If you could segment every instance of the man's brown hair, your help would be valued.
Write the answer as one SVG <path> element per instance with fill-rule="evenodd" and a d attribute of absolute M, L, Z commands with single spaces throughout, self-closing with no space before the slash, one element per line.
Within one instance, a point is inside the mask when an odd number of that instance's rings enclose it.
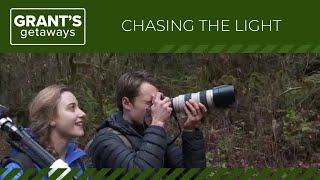
<path fill-rule="evenodd" d="M 116 90 L 116 94 L 117 106 L 120 111 L 123 111 L 122 100 L 123 97 L 127 97 L 132 103 L 134 102 L 134 98 L 138 96 L 139 95 L 140 87 L 142 83 L 146 82 L 154 86 L 158 89 L 160 90 L 161 83 L 160 80 L 146 71 L 135 71 L 133 72 L 129 72 L 125 74 L 120 77 L 117 83 Z"/>

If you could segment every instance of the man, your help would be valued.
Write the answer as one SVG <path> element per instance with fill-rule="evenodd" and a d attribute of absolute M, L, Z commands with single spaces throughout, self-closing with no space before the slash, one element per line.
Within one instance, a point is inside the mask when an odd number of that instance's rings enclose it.
<path fill-rule="evenodd" d="M 186 102 L 184 109 L 187 116 L 187 121 L 183 124 L 182 143 L 182 148 L 173 143 L 169 143 L 171 140 L 167 137 L 166 126 L 170 119 L 172 111 L 171 100 L 163 95 L 159 90 L 160 83 L 156 78 L 144 71 L 125 73 L 118 81 L 116 92 L 117 104 L 119 112 L 110 117 L 99 127 L 90 147 L 91 151 L 92 160 L 96 168 L 138 168 L 142 169 L 147 168 L 176 168 L 180 167 L 189 168 L 204 168 L 206 165 L 204 141 L 202 132 L 197 127 L 207 109 L 203 104 L 190 100 Z"/>

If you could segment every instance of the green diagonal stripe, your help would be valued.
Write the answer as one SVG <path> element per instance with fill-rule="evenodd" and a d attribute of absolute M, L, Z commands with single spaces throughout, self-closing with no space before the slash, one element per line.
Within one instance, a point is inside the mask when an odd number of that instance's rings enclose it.
<path fill-rule="evenodd" d="M 208 49 L 209 45 L 200 45 L 195 48 L 194 49 L 192 52 L 193 53 L 203 53 L 208 52 L 206 50 Z"/>
<path fill-rule="evenodd" d="M 103 175 L 104 177 L 106 173 L 107 174 L 110 170 L 110 168 L 102 168 L 104 169 L 100 169 L 97 173 L 98 174 L 94 174 L 96 175 L 91 179 L 95 179 L 98 180 L 102 179 Z"/>
<path fill-rule="evenodd" d="M 189 169 L 189 170 L 181 179 L 185 180 L 189 179 L 196 174 L 199 170 L 199 168 L 191 168 L 193 169 Z"/>
<path fill-rule="evenodd" d="M 320 52 L 320 46 L 318 46 L 314 47 L 311 51 L 312 53 L 316 53 Z"/>
<path fill-rule="evenodd" d="M 36 168 L 30 168 L 28 169 L 18 178 L 22 180 L 23 179 L 28 179 L 29 177 L 30 176 L 34 173 L 36 172 Z"/>
<path fill-rule="evenodd" d="M 272 174 L 272 169 L 268 168 L 264 170 L 256 177 L 253 179 L 265 179 L 267 175 L 272 175 L 269 179 L 277 179 L 281 178 L 286 179 L 302 179 L 302 180 L 311 178 L 318 171 L 314 168 L 308 168 L 303 175 L 299 176 L 302 170 L 301 168 L 297 168 L 290 170 L 286 168 L 282 168 L 274 171 L 274 173 Z M 254 168 L 243 172 L 243 169 L 239 168 L 229 172 L 231 173 L 224 179 L 234 179 L 241 174 L 240 180 L 243 180 L 252 178 L 253 174 L 257 172 Z M 181 179 L 187 180 L 193 177 L 200 169 L 198 168 L 192 168 L 183 175 Z M 185 169 L 183 168 L 176 168 L 172 173 L 165 178 L 168 179 L 174 179 L 178 178 Z M 222 168 L 215 172 L 214 175 L 209 179 L 219 179 L 226 174 L 227 170 L 228 169 Z M 151 179 L 161 179 L 170 169 L 166 168 L 161 168 Z M 146 179 L 156 169 L 150 168 L 142 171 L 142 172 L 137 179 Z M 201 180 L 206 178 L 211 171 L 214 171 L 210 168 L 206 168 L 194 179 Z M 10 180 L 19 173 L 21 169 L 12 169 L 2 180 Z M 119 177 L 125 170 L 124 168 L 118 168 L 107 178 L 111 179 L 115 179 Z M 126 173 L 122 179 L 132 179 L 135 174 L 139 172 L 139 169 L 133 168 Z M 47 175 L 50 169 L 46 168 L 40 171 L 33 179 L 36 180 L 40 180 Z M 76 175 L 80 170 L 79 168 L 74 168 L 62 179 L 66 180 L 70 179 Z M 85 179 L 97 169 L 91 168 L 83 172 L 83 174 L 77 179 L 80 180 Z M 34 167 L 24 172 L 19 179 L 26 179 L 36 171 Z M 94 177 L 93 179 L 100 179 L 111 169 L 101 169 Z M 64 169 L 57 169 L 53 174 L 48 180 L 56 179 L 58 177 L 66 170 Z M 0 175 L 7 170 L 3 168 L 0 168 Z M 316 176 L 312 179 L 320 179 L 320 174 L 316 174 Z M 282 178 L 286 172 L 287 173 L 286 177 Z"/>
<path fill-rule="evenodd" d="M 282 175 L 288 171 L 288 169 L 284 168 L 279 168 L 281 169 L 277 169 L 277 170 L 272 176 L 270 179 L 272 180 L 276 180 L 280 178 Z"/>
<path fill-rule="evenodd" d="M 261 50 L 258 52 L 265 53 L 269 53 L 274 52 L 274 49 L 278 46 L 276 45 L 267 45 L 265 46 L 264 46 L 262 50 Z"/>
<path fill-rule="evenodd" d="M 270 179 L 278 179 L 282 177 L 287 171 L 288 175 L 283 179 L 294 179 L 303 171 L 299 168 L 294 169 L 290 171 L 286 168 L 282 168 L 275 171 Z M 316 172 L 316 168 L 308 168 L 304 174 L 299 177 L 299 179 L 309 179 Z M 186 172 L 181 179 L 189 179 L 196 174 L 199 170 L 199 168 L 193 168 Z M 176 179 L 184 170 L 184 168 L 177 168 L 165 179 Z M 212 168 L 206 168 L 194 179 L 198 180 L 205 179 L 210 172 L 212 172 Z M 250 169 L 243 173 L 240 179 L 241 180 L 249 179 L 256 171 L 256 169 Z M 152 179 L 159 179 L 163 177 L 169 170 L 168 168 L 161 168 Z M 137 179 L 144 179 L 148 177 L 155 169 L 151 168 L 150 169 L 146 169 L 141 173 Z M 272 170 L 269 168 L 265 169 L 256 177 L 253 179 L 265 179 L 266 176 L 270 174 Z M 209 179 L 220 179 L 222 175 L 224 175 L 227 169 L 221 168 Z M 226 179 L 233 179 L 240 174 L 244 170 L 240 169 L 232 170 Z M 37 170 L 35 168 L 31 168 L 24 172 L 19 179 L 26 179 Z M 118 168 L 107 178 L 113 179 L 117 178 L 125 169 L 123 168 Z M 21 169 L 12 169 L 3 180 L 9 180 L 13 178 Z M 50 169 L 46 168 L 47 169 L 43 169 L 36 175 L 35 180 L 39 179 L 39 180 L 46 176 Z M 131 179 L 140 169 L 131 169 L 122 179 Z M 67 176 L 64 177 L 65 180 L 70 179 L 77 174 L 80 170 L 79 168 L 75 168 L 70 171 Z M 97 169 L 91 168 L 83 173 L 78 179 L 85 179 Z M 93 179 L 101 179 L 101 177 L 107 173 L 111 169 L 101 169 L 96 175 Z M 59 169 L 47 180 L 55 179 L 63 173 L 65 169 Z M 0 168 L 0 175 L 7 170 L 3 168 Z M 319 174 L 312 179 L 320 178 L 320 174 Z"/>
<path fill-rule="evenodd" d="M 256 171 L 256 169 L 250 169 L 246 171 L 244 175 L 241 176 L 240 180 L 245 180 L 250 179 L 250 178 Z"/>
<path fill-rule="evenodd" d="M 177 178 L 185 169 L 186 168 L 177 168 L 165 179 L 171 180 L 169 179 L 173 180 Z"/>
<path fill-rule="evenodd" d="M 226 173 L 227 169 L 223 168 L 220 169 L 216 172 L 215 173 L 210 179 L 220 179 L 220 177 Z"/>
<path fill-rule="evenodd" d="M 305 179 L 309 179 L 312 175 L 313 176 L 316 171 L 316 169 L 314 168 L 311 168 L 307 169 L 305 173 L 301 176 L 298 178 L 303 180 Z"/>
<path fill-rule="evenodd" d="M 8 169 L 5 168 L 0 168 L 0 176 Z"/>
<path fill-rule="evenodd" d="M 15 168 L 11 170 L 3 179 L 4 180 L 10 180 L 20 172 L 22 170 L 19 168 Z"/>
<path fill-rule="evenodd" d="M 231 180 L 235 179 L 236 176 L 240 175 L 243 170 L 243 169 L 238 168 L 234 170 L 231 172 L 231 175 L 230 173 L 226 179 Z"/>
<path fill-rule="evenodd" d="M 202 180 L 206 178 L 213 170 L 212 168 L 207 168 L 203 170 L 195 179 L 196 180 Z"/>
<path fill-rule="evenodd" d="M 169 168 L 161 168 L 152 178 L 152 180 L 158 180 L 162 178 L 169 170 Z"/>
<path fill-rule="evenodd" d="M 163 53 L 172 52 L 172 51 L 175 47 L 175 45 L 165 45 L 163 46 L 162 46 L 158 52 L 159 53 Z"/>
<path fill-rule="evenodd" d="M 257 51 L 261 46 L 262 45 L 249 45 L 241 52 L 246 53 L 253 53 Z"/>
<path fill-rule="evenodd" d="M 85 180 L 97 170 L 94 168 L 90 168 L 86 170 L 78 177 L 78 180 Z"/>
<path fill-rule="evenodd" d="M 50 168 L 43 168 L 45 169 L 41 169 L 40 172 L 36 173 L 38 174 L 32 179 L 35 180 L 40 180 L 47 175 L 48 175 L 48 173 L 50 170 Z"/>
<path fill-rule="evenodd" d="M 312 46 L 310 45 L 302 45 L 298 47 L 295 51 L 295 53 L 304 53 L 308 51 Z"/>
<path fill-rule="evenodd" d="M 286 53 L 291 52 L 291 51 L 294 47 L 294 45 L 282 45 L 278 50 L 277 52 L 282 53 Z"/>
<path fill-rule="evenodd" d="M 71 171 L 65 176 L 64 177 L 64 178 L 69 180 L 73 178 L 73 177 L 77 175 L 77 173 L 82 169 L 78 168 L 75 168 L 71 169 Z"/>
<path fill-rule="evenodd" d="M 318 172 L 319 173 L 312 178 L 315 180 L 319 180 L 320 178 L 320 173 Z"/>
<path fill-rule="evenodd" d="M 294 179 L 295 179 L 295 178 L 301 171 L 301 169 L 300 168 L 296 168 L 296 169 L 291 170 L 287 176 L 285 177 L 287 178 L 283 178 L 287 180 Z"/>
<path fill-rule="evenodd" d="M 118 168 L 109 176 L 108 177 L 108 178 L 113 179 L 114 179 L 118 178 L 121 174 L 122 173 L 125 171 L 125 168 Z"/>
<path fill-rule="evenodd" d="M 88 177 L 89 176 L 93 174 L 96 170 L 95 168 L 90 168 L 86 170 L 85 170 L 78 178 L 77 180 L 86 180 Z"/>
<path fill-rule="evenodd" d="M 154 172 L 155 169 L 153 168 L 147 168 L 149 169 L 145 169 L 137 178 L 137 180 L 143 180 L 147 178 L 152 172 Z"/>
<path fill-rule="evenodd" d="M 56 170 L 47 180 L 55 180 L 67 169 L 65 168 L 60 168 Z"/>
<path fill-rule="evenodd" d="M 222 52 L 231 53 L 253 53 L 257 52 L 262 53 L 288 53 L 292 52 L 297 53 L 304 53 L 310 51 L 315 53 L 316 52 L 320 52 L 320 46 L 313 47 L 312 45 L 295 45 L 291 44 L 283 45 L 278 45 L 272 44 L 264 45 L 258 44 L 254 45 L 250 45 L 244 46 L 246 45 L 237 44 L 239 45 L 215 45 L 211 48 L 210 49 L 210 45 L 198 45 L 193 48 L 192 49 L 193 45 L 183 45 L 179 46 L 175 45 L 166 45 L 162 46 L 158 52 L 159 53 L 171 53 L 169 52 L 178 53 L 185 53 L 189 52 L 196 53 L 218 53 Z"/>
<path fill-rule="evenodd" d="M 227 45 L 216 45 L 214 46 L 207 52 L 212 53 L 218 53 L 222 51 L 226 46 Z"/>
<path fill-rule="evenodd" d="M 188 52 L 188 49 L 189 51 L 192 47 L 192 45 L 182 45 L 179 47 L 178 48 L 175 52 L 176 53 L 184 53 Z"/>
<path fill-rule="evenodd" d="M 260 173 L 256 178 L 253 179 L 257 180 L 261 180 L 266 179 L 264 178 L 272 172 L 272 169 L 271 168 L 267 168 L 265 169 L 261 172 Z"/>
<path fill-rule="evenodd" d="M 133 168 L 129 170 L 126 174 L 126 175 L 121 178 L 121 179 L 125 180 L 128 179 L 132 179 L 132 177 L 140 170 L 137 168 Z"/>
<path fill-rule="evenodd" d="M 229 53 L 236 53 L 240 52 L 240 51 L 243 46 L 244 45 L 233 45 L 229 47 L 226 52 Z"/>

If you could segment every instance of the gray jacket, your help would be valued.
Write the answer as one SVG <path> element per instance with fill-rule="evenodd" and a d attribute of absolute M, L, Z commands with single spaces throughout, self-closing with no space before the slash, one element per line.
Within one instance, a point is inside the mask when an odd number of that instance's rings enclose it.
<path fill-rule="evenodd" d="M 95 167 L 99 169 L 104 168 L 111 168 L 113 169 L 122 167 L 123 168 L 138 168 L 142 169 L 149 168 L 206 168 L 205 149 L 203 135 L 201 131 L 197 130 L 194 132 L 182 132 L 182 148 L 173 143 L 169 146 L 167 145 L 170 141 L 167 137 L 165 130 L 161 127 L 157 126 L 150 126 L 145 129 L 139 131 L 124 119 L 122 112 L 118 112 L 110 117 L 97 129 L 97 133 L 94 138 L 90 148 L 92 160 Z M 107 127 L 117 130 L 127 138 L 132 146 L 132 148 L 128 147 L 120 137 L 111 131 Z"/>

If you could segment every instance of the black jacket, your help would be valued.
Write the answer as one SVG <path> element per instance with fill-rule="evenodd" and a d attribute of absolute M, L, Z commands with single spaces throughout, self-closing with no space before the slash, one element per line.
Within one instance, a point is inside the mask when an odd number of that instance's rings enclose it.
<path fill-rule="evenodd" d="M 187 168 L 206 168 L 206 164 L 204 141 L 202 132 L 198 130 L 194 132 L 182 132 L 182 149 L 175 144 L 168 146 L 167 144 L 169 140 L 164 129 L 158 126 L 150 126 L 140 133 L 131 124 L 124 120 L 122 112 L 118 112 L 107 119 L 97 131 L 97 133 L 90 147 L 91 155 L 94 166 L 99 169 L 104 168 L 138 168 L 142 169 L 149 168 L 180 168 L 178 167 Z M 119 136 L 107 129 L 106 127 L 110 127 L 118 131 L 126 137 L 132 145 L 132 149 L 125 145 Z"/>

